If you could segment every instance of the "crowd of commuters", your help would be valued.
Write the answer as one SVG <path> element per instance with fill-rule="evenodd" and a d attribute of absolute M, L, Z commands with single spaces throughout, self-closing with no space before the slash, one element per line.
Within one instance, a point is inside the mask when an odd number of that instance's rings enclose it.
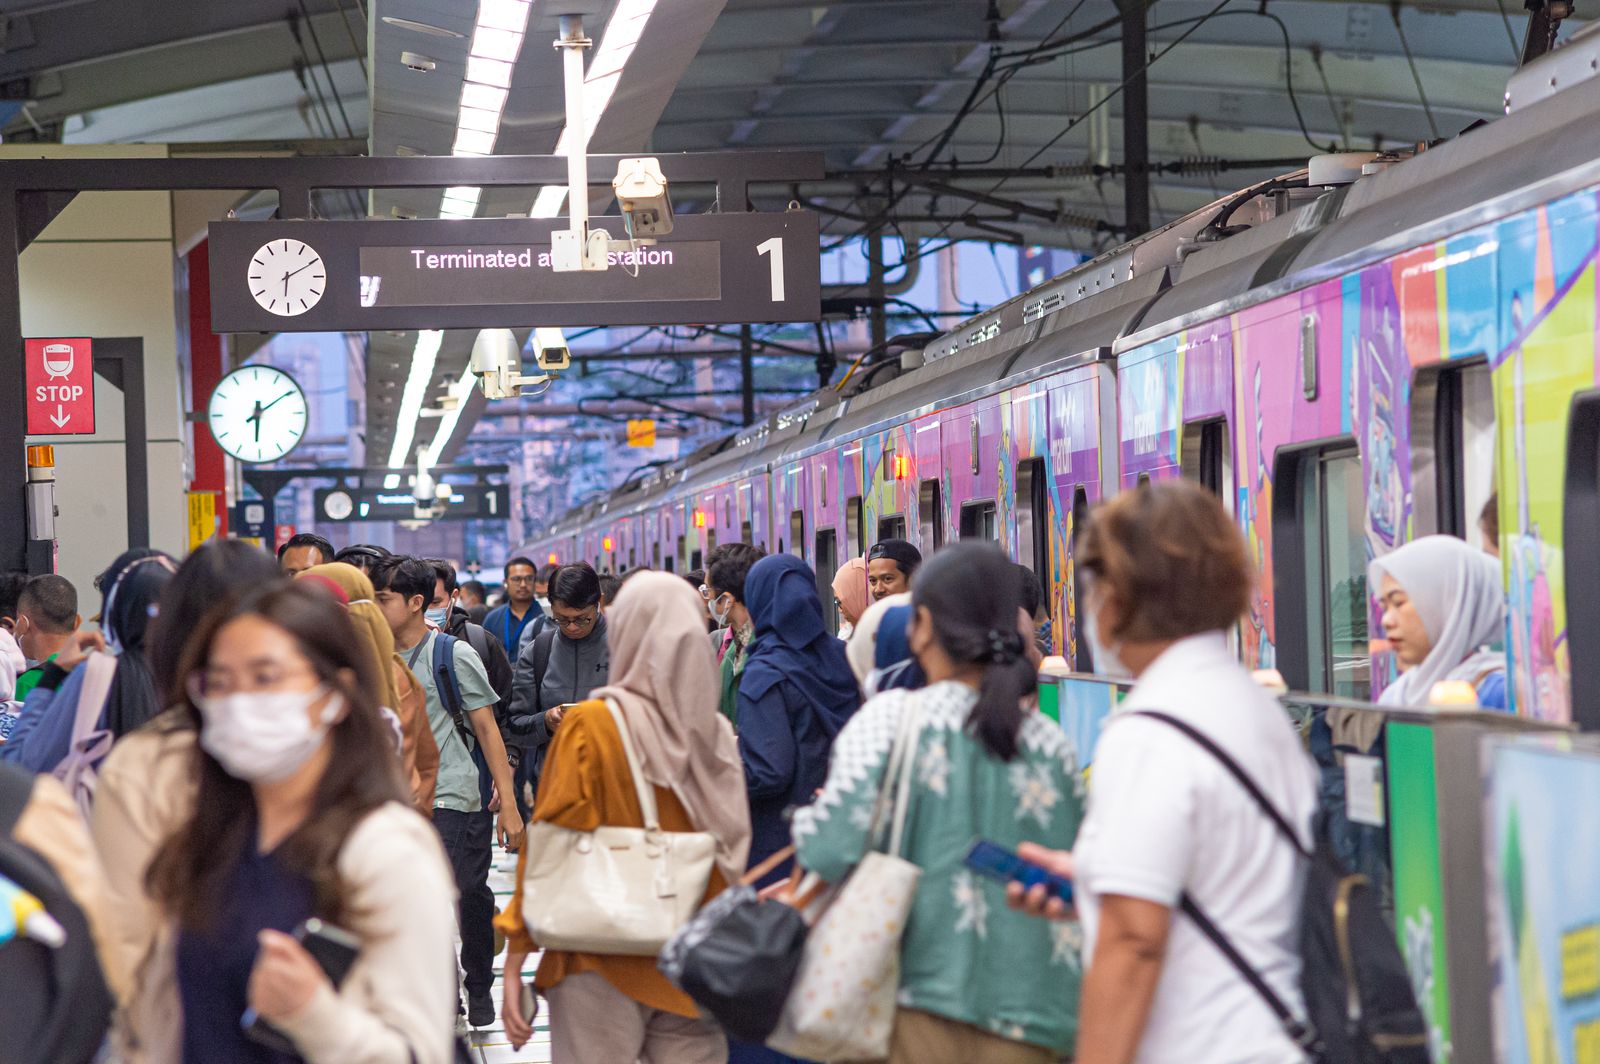
<path fill-rule="evenodd" d="M 876 848 L 884 784 L 903 757 L 900 856 L 922 870 L 900 945 L 899 986 L 888 1056 L 892 1064 L 1301 1060 L 1271 1012 L 1178 908 L 1192 897 L 1283 1000 L 1298 1003 L 1297 892 L 1304 861 L 1199 744 L 1140 710 L 1171 714 L 1231 755 L 1309 845 L 1318 777 L 1287 717 L 1230 651 L 1228 632 L 1247 609 L 1254 576 L 1238 528 L 1211 494 L 1180 483 L 1125 492 L 1094 511 L 1077 546 L 1080 628 L 1098 670 L 1134 681 L 1098 746 L 1090 791 L 1067 733 L 1037 711 L 1037 666 L 1049 646 L 1050 602 L 1038 578 L 992 546 L 958 542 L 925 558 L 909 541 L 886 538 L 821 582 L 803 559 L 740 542 L 717 546 L 699 572 L 602 574 L 583 562 L 540 567 L 520 555 L 505 565 L 500 601 L 449 563 L 297 534 L 271 556 L 238 540 L 207 543 L 182 562 L 148 548 L 123 553 L 96 579 L 98 627 L 86 628 L 77 590 L 63 577 L 0 574 L 0 793 L 26 773 L 11 838 L 44 854 L 77 904 L 115 1014 L 116 1060 L 446 1063 L 463 1029 L 500 1023 L 516 1045 L 531 1039 L 536 997 L 548 1001 L 553 1058 L 561 1062 L 792 1062 L 773 1048 L 729 1039 L 657 966 L 654 954 L 545 948 L 527 994 L 520 973 L 540 945 L 523 904 L 532 826 L 585 834 L 601 827 L 703 833 L 713 850 L 703 902 L 772 857 L 763 890 L 803 873 L 839 884 Z M 1423 538 L 1374 561 L 1368 580 L 1402 673 L 1379 697 L 1386 705 L 1422 705 L 1437 681 L 1467 681 L 1486 705 L 1504 705 L 1503 606 L 1494 561 L 1456 539 Z M 973 839 L 988 840 L 1073 881 L 1074 905 L 981 876 L 961 860 Z M 496 844 L 520 854 L 515 894 L 499 913 L 487 878 Z M 354 950 L 348 971 L 324 970 L 328 940 Z M 498 931 L 506 943 L 502 1002 L 491 996 Z"/>

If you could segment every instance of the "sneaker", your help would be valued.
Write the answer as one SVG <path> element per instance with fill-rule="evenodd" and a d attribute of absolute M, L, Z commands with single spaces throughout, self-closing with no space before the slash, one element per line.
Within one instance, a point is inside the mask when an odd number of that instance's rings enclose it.
<path fill-rule="evenodd" d="M 468 992 L 467 1019 L 469 1025 L 474 1028 L 486 1028 L 493 1025 L 497 1017 L 497 1012 L 490 991 L 486 989 L 480 992 Z"/>
<path fill-rule="evenodd" d="M 462 1013 L 458 1012 L 455 1019 L 455 1033 L 457 1038 L 465 1038 L 470 1035 L 471 1029 L 468 1025 L 466 1017 Z"/>

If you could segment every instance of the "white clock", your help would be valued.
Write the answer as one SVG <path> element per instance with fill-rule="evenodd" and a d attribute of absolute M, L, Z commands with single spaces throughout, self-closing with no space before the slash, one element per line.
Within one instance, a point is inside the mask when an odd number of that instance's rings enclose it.
<path fill-rule="evenodd" d="M 350 517 L 354 510 L 354 501 L 349 494 L 341 490 L 336 490 L 325 496 L 323 506 L 326 516 L 333 520 L 342 521 Z"/>
<path fill-rule="evenodd" d="M 208 409 L 208 421 L 214 437 L 225 452 L 239 461 L 251 463 L 272 462 L 288 454 L 300 441 L 307 429 L 308 409 L 304 394 L 292 377 L 275 367 L 263 365 L 246 365 L 225 376 L 212 393 Z"/>
<path fill-rule="evenodd" d="M 248 284 L 253 297 L 262 308 L 281 316 L 298 316 L 316 306 L 326 289 L 326 269 L 320 254 L 306 243 L 292 238 L 279 238 L 264 244 L 252 257 L 247 273 Z"/>

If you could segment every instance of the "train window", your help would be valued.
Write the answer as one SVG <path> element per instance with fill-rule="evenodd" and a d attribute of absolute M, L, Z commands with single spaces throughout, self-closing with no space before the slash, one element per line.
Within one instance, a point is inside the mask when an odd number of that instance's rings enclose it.
<path fill-rule="evenodd" d="M 796 510 L 791 513 L 790 520 L 790 538 L 793 553 L 798 557 L 804 558 L 804 513 L 800 510 Z"/>
<path fill-rule="evenodd" d="M 1488 363 L 1480 360 L 1463 364 L 1456 362 L 1419 371 L 1413 389 L 1411 416 L 1411 447 L 1414 508 L 1419 534 L 1442 533 L 1473 540 L 1476 521 L 1495 488 L 1495 410 Z"/>
<path fill-rule="evenodd" d="M 1573 722 L 1586 732 L 1600 728 L 1600 563 L 1592 550 L 1571 550 L 1562 551 L 1566 589 L 1567 647 L 1571 668 L 1571 701 Z M 1564 529 L 1600 528 L 1600 390 L 1577 393 L 1570 408 L 1565 486 L 1562 521 Z M 1522 713 L 1530 713 L 1533 707 L 1518 707 Z"/>
<path fill-rule="evenodd" d="M 659 541 L 652 544 L 652 569 L 660 569 L 662 566 L 662 561 Z"/>
<path fill-rule="evenodd" d="M 690 571 L 703 570 L 704 566 L 703 561 L 703 552 L 699 549 L 695 549 L 691 552 L 689 566 Z"/>
<path fill-rule="evenodd" d="M 1072 571 L 1072 621 L 1076 638 L 1073 650 L 1073 667 L 1076 671 L 1090 673 L 1094 672 L 1094 664 L 1088 640 L 1078 627 L 1079 619 L 1086 616 L 1085 605 L 1086 585 L 1083 571 L 1074 564 Z M 1074 557 L 1076 557 L 1078 544 L 1089 522 L 1089 507 L 1086 490 L 1081 484 L 1075 489 L 1072 510 L 1072 526 L 1071 533 Z"/>
<path fill-rule="evenodd" d="M 1228 509 L 1232 511 L 1232 469 L 1227 424 L 1223 418 L 1184 425 L 1180 453 L 1181 474 L 1184 478 L 1199 484 L 1220 497 Z"/>
<path fill-rule="evenodd" d="M 741 523 L 740 530 L 740 542 L 747 544 L 753 544 L 753 530 L 751 521 L 746 520 Z"/>
<path fill-rule="evenodd" d="M 891 539 L 907 539 L 907 525 L 906 518 L 902 515 L 890 515 L 880 519 L 878 527 L 878 540 Z"/>
<path fill-rule="evenodd" d="M 706 532 L 706 541 L 705 552 L 707 556 L 716 550 L 717 544 L 717 538 L 715 530 L 708 529 Z M 700 568 L 701 564 L 696 564 L 693 568 Z"/>
<path fill-rule="evenodd" d="M 831 585 L 838 568 L 835 530 L 830 528 L 818 530 L 816 536 L 816 563 L 815 570 L 819 595 L 823 608 L 826 623 L 831 630 L 837 630 L 838 616 Z"/>
<path fill-rule="evenodd" d="M 922 481 L 919 490 L 919 529 L 922 547 L 925 552 L 937 549 L 943 545 L 944 537 L 940 482 L 935 479 Z"/>
<path fill-rule="evenodd" d="M 986 501 L 969 502 L 963 505 L 960 512 L 960 539 L 965 540 L 979 540 L 997 543 L 998 535 L 995 501 Z"/>
<path fill-rule="evenodd" d="M 865 548 L 864 544 L 866 532 L 864 522 L 865 520 L 861 496 L 850 497 L 846 504 L 847 557 L 861 557 Z"/>
<path fill-rule="evenodd" d="M 1051 510 L 1045 462 L 1041 456 L 1018 463 L 1015 490 L 1015 503 L 1017 515 L 1019 561 L 1037 574 L 1049 573 Z"/>
<path fill-rule="evenodd" d="M 1371 698 L 1365 527 L 1366 501 L 1360 453 L 1351 446 L 1336 446 L 1281 454 L 1276 464 L 1274 512 L 1274 565 L 1279 668 L 1291 686 L 1347 698 Z"/>

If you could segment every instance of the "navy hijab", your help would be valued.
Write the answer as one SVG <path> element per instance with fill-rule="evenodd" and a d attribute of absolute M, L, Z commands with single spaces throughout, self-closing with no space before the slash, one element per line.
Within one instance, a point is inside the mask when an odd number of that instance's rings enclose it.
<path fill-rule="evenodd" d="M 744 588 L 744 603 L 753 621 L 754 635 L 740 682 L 740 694 L 760 700 L 772 687 L 785 680 L 814 710 L 830 735 L 836 735 L 860 704 L 860 693 L 846 656 L 844 643 L 827 631 L 814 574 L 803 561 L 786 553 L 761 558 L 749 571 Z"/>
<path fill-rule="evenodd" d="M 879 673 L 875 689 L 879 692 L 895 689 L 918 689 L 926 685 L 926 678 L 909 647 L 908 627 L 914 615 L 914 606 L 908 604 L 892 607 L 885 611 L 880 621 L 875 647 L 874 664 Z"/>

